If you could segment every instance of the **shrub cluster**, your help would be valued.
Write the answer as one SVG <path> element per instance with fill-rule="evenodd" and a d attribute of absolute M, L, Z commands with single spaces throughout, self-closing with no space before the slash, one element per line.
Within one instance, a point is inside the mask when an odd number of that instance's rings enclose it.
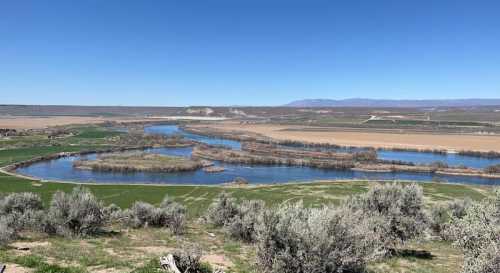
<path fill-rule="evenodd" d="M 360 151 L 353 153 L 353 159 L 357 161 L 375 161 L 378 159 L 378 155 L 376 150 L 374 149 L 370 149 L 365 151 Z"/>
<path fill-rule="evenodd" d="M 40 230 L 45 217 L 43 211 L 43 206 L 40 197 L 32 193 L 13 193 L 0 199 L 0 245 L 4 245 L 16 237 L 18 232 L 27 229 Z"/>
<path fill-rule="evenodd" d="M 123 211 L 122 221 L 127 225 L 135 228 L 146 227 L 166 227 L 176 234 L 181 234 L 185 229 L 186 211 L 185 207 L 173 201 L 167 196 L 166 196 L 158 208 L 151 204 L 143 202 L 135 202 L 130 209 Z"/>
<path fill-rule="evenodd" d="M 201 262 L 202 252 L 200 248 L 193 245 L 189 245 L 184 247 L 180 250 L 175 251 L 173 254 L 174 260 L 175 258 L 176 265 L 181 272 L 188 273 L 211 273 L 212 271 L 210 265 Z"/>
<path fill-rule="evenodd" d="M 487 152 L 475 151 L 467 150 L 463 150 L 458 152 L 458 155 L 462 155 L 478 157 L 489 158 L 500 158 L 500 154 L 499 152 L 491 151 Z"/>
<path fill-rule="evenodd" d="M 434 171 L 436 171 L 440 169 L 445 169 L 449 167 L 447 163 L 442 161 L 435 161 L 431 163 L 430 162 L 429 167 Z"/>
<path fill-rule="evenodd" d="M 445 240 L 452 240 L 449 235 L 448 229 L 451 223 L 452 219 L 460 219 L 464 217 L 466 213 L 466 209 L 472 204 L 472 200 L 469 197 L 464 199 L 457 199 L 453 201 L 446 204 L 439 204 L 432 207 L 429 212 L 430 224 L 431 231 L 438 235 Z"/>
<path fill-rule="evenodd" d="M 0 200 L 0 217 L 4 218 L 3 223 L 16 232 L 25 229 L 31 228 L 36 229 L 40 227 L 40 224 L 43 218 L 43 205 L 39 196 L 32 193 L 13 193 Z"/>
<path fill-rule="evenodd" d="M 66 236 L 74 236 L 79 237 L 96 235 L 101 231 L 104 225 L 112 221 L 118 221 L 128 223 L 136 227 L 150 226 L 167 227 L 176 233 L 181 233 L 185 225 L 185 219 L 186 209 L 182 206 L 166 197 L 158 208 L 146 203 L 138 202 L 129 210 L 123 211 L 115 204 L 105 207 L 88 189 L 78 186 L 70 193 L 56 192 L 53 196 L 49 207 L 44 210 L 42 201 L 38 195 L 31 193 L 12 193 L 0 199 L 0 245 L 4 245 L 15 238 L 20 231 L 37 231 Z"/>
<path fill-rule="evenodd" d="M 500 173 L 500 164 L 495 164 L 497 165 L 492 165 L 485 168 L 485 172 L 488 173 L 493 174 Z"/>
<path fill-rule="evenodd" d="M 399 184 L 385 184 L 375 186 L 368 193 L 350 198 L 340 207 L 304 208 L 301 203 L 267 210 L 262 201 L 243 201 L 239 203 L 228 194 L 223 193 L 209 209 L 206 216 L 207 221 L 216 226 L 223 227 L 232 237 L 248 242 L 255 242 L 257 246 L 257 259 L 262 271 L 266 273 L 347 272 L 362 272 L 368 262 L 382 257 L 401 244 L 422 235 L 428 226 L 428 218 L 424 210 L 422 188 L 413 184 L 405 186 Z"/>
<path fill-rule="evenodd" d="M 347 200 L 345 205 L 351 211 L 362 214 L 364 218 L 379 218 L 383 219 L 382 224 L 377 228 L 384 239 L 385 246 L 389 249 L 395 249 L 409 240 L 417 238 L 423 235 L 428 225 L 428 218 L 424 210 L 423 195 L 422 188 L 416 184 L 404 185 L 396 183 L 386 183 L 381 185 L 377 185 L 364 194 L 354 196 Z"/>
<path fill-rule="evenodd" d="M 256 234 L 255 229 L 259 219 L 265 207 L 265 202 L 258 200 L 243 200 L 240 205 L 236 203 L 235 199 L 225 192 L 219 195 L 216 201 L 208 210 L 206 217 L 209 223 L 219 227 L 224 227 L 227 232 L 231 237 L 247 242 L 254 242 L 256 239 Z"/>
<path fill-rule="evenodd" d="M 487 199 L 482 202 L 473 203 L 466 207 L 462 217 L 453 216 L 451 220 L 450 226 L 447 232 L 449 237 L 454 240 L 454 244 L 462 248 L 465 254 L 465 258 L 462 272 L 467 273 L 500 272 L 500 190 L 497 189 L 495 198 Z"/>
<path fill-rule="evenodd" d="M 0 246 L 2 246 L 6 244 L 11 241 L 15 237 L 15 233 L 9 222 L 10 222 L 8 218 L 4 216 L 0 217 Z"/>
<path fill-rule="evenodd" d="M 331 207 L 326 207 L 319 209 L 308 209 L 299 204 L 283 206 L 274 210 L 265 210 L 262 216 L 262 220 L 257 228 L 257 255 L 258 263 L 266 273 L 299 273 L 320 272 L 324 273 L 351 272 L 362 272 L 368 262 L 382 256 L 384 251 L 380 236 L 376 230 L 370 227 L 377 226 L 381 219 L 371 218 L 364 218 L 361 214 L 353 212 L 345 208 L 336 209 Z"/>
<path fill-rule="evenodd" d="M 103 213 L 104 207 L 102 203 L 87 189 L 82 187 L 75 187 L 71 193 L 67 193 L 59 191 L 54 194 L 47 215 L 47 230 L 56 234 L 67 236 L 85 236 L 97 234 L 105 224 L 105 218 Z"/>

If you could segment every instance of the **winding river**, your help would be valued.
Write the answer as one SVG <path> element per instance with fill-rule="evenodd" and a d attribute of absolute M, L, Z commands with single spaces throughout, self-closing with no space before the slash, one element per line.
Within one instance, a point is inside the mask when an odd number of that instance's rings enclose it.
<path fill-rule="evenodd" d="M 305 167 L 287 166 L 241 165 L 216 162 L 216 165 L 224 167 L 226 171 L 219 173 L 207 173 L 201 170 L 191 172 L 171 173 L 151 173 L 147 172 L 141 173 L 99 172 L 72 168 L 73 161 L 83 156 L 73 156 L 40 162 L 18 169 L 18 173 L 46 180 L 93 183 L 132 184 L 196 184 L 211 185 L 225 183 L 232 181 L 237 177 L 242 177 L 253 183 L 279 183 L 334 179 L 403 180 L 426 181 L 434 181 L 475 184 L 500 185 L 500 179 L 463 176 L 441 175 L 437 174 L 400 172 L 396 173 L 385 173 L 320 169 Z M 481 168 L 495 164 L 500 164 L 500 159 L 490 159 L 467 156 L 462 156 L 455 154 L 439 154 L 416 152 L 407 152 L 383 150 L 378 152 L 380 159 L 399 160 L 420 163 L 430 163 L 436 161 L 442 161 L 452 165 L 463 165 L 477 168 Z M 179 134 L 189 139 L 207 143 L 228 146 L 234 149 L 240 149 L 241 145 L 238 141 L 209 137 L 188 133 L 173 125 L 159 125 L 145 128 L 146 133 L 173 134 Z M 185 148 L 157 148 L 145 150 L 148 152 L 168 155 L 185 156 L 191 156 L 192 147 Z M 90 159 L 95 158 L 96 154 L 84 156 Z"/>

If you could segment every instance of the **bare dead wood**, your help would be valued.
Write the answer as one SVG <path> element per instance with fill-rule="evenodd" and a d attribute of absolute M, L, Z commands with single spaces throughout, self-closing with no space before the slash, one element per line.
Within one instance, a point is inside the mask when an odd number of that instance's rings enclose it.
<path fill-rule="evenodd" d="M 175 262 L 174 256 L 171 254 L 169 254 L 165 257 L 160 257 L 160 264 L 161 268 L 169 272 L 174 273 L 182 273 L 178 268 Z M 224 273 L 224 270 L 221 268 L 219 268 L 215 270 L 214 273 Z"/>
<path fill-rule="evenodd" d="M 176 265 L 174 257 L 172 254 L 168 254 L 166 257 L 162 257 L 160 258 L 160 262 L 161 268 L 170 272 L 175 273 L 181 273 L 181 272 Z"/>

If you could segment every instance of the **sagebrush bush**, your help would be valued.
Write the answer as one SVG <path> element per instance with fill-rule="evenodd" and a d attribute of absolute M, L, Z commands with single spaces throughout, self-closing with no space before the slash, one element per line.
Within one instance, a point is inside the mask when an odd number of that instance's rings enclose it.
<path fill-rule="evenodd" d="M 25 192 L 23 193 L 11 193 L 0 200 L 0 215 L 8 217 L 10 219 L 9 227 L 13 229 L 17 232 L 26 229 L 41 230 L 41 224 L 45 216 L 43 209 L 43 205 L 40 197 L 33 193 Z"/>
<path fill-rule="evenodd" d="M 47 220 L 51 232 L 54 232 L 60 235 L 71 236 L 81 236 L 94 235 L 98 233 L 105 223 L 103 212 L 104 205 L 87 189 L 79 186 L 74 188 L 70 194 L 63 192 L 56 192 L 53 196 L 48 213 Z"/>
<path fill-rule="evenodd" d="M 126 217 L 126 224 L 132 227 L 137 228 L 150 226 L 158 226 L 161 225 L 156 223 L 160 221 L 155 217 L 157 216 L 156 209 L 153 205 L 142 201 L 136 201 L 131 207 L 131 208 L 125 211 Z"/>
<path fill-rule="evenodd" d="M 464 261 L 463 269 L 462 273 L 495 273 L 500 272 L 500 243 L 491 242 L 488 246 L 482 248 L 477 257 L 473 257 L 467 254 Z"/>
<path fill-rule="evenodd" d="M 173 233 L 179 234 L 183 232 L 185 226 L 186 216 L 186 211 L 185 207 L 171 200 L 166 196 L 158 208 L 151 204 L 143 202 L 135 202 L 130 209 L 124 212 L 124 223 L 135 228 L 146 227 L 164 227 L 169 228 Z"/>
<path fill-rule="evenodd" d="M 200 247 L 193 245 L 187 245 L 180 250 L 175 251 L 173 254 L 176 264 L 176 265 L 181 272 L 188 273 L 211 273 L 212 271 L 211 267 L 207 264 L 201 262 L 202 252 Z"/>
<path fill-rule="evenodd" d="M 187 212 L 186 208 L 182 205 L 173 201 L 167 196 L 165 197 L 160 205 L 160 209 L 162 209 L 164 214 L 167 218 L 166 222 L 169 229 L 176 234 L 180 234 L 184 231 L 186 222 L 186 216 Z"/>
<path fill-rule="evenodd" d="M 251 242 L 255 241 L 256 237 L 255 227 L 258 223 L 260 214 L 261 214 L 265 207 L 265 202 L 258 200 L 244 200 L 239 204 L 228 193 L 221 193 L 213 204 L 209 208 L 205 216 L 207 221 L 217 227 L 223 227 L 230 236 L 236 239 Z"/>
<path fill-rule="evenodd" d="M 474 256 L 477 256 L 483 247 L 490 244 L 492 242 L 500 240 L 499 235 L 500 237 L 498 221 L 494 216 L 496 211 L 494 206 L 488 202 L 484 202 L 480 203 L 475 203 L 468 207 L 466 214 L 463 218 L 453 218 L 449 229 L 448 230 L 450 237 L 454 239 L 456 245 L 462 248 L 468 253 Z"/>
<path fill-rule="evenodd" d="M 10 222 L 12 222 L 12 219 L 7 219 L 10 217 L 8 216 L 0 216 L 0 246 L 3 246 L 7 244 L 12 240 L 15 238 L 15 230 L 11 227 Z"/>
<path fill-rule="evenodd" d="M 258 200 L 244 200 L 241 204 L 237 206 L 237 214 L 233 217 L 224 224 L 225 228 L 231 237 L 247 242 L 254 242 L 256 239 L 256 232 L 255 228 L 258 223 L 260 217 L 265 207 L 265 202 Z"/>
<path fill-rule="evenodd" d="M 21 214 L 28 210 L 43 210 L 43 204 L 40 197 L 34 193 L 26 192 L 22 193 L 13 193 L 8 195 L 0 200 L 0 215 L 5 215 L 14 213 Z"/>
<path fill-rule="evenodd" d="M 208 208 L 206 215 L 207 221 L 212 224 L 219 227 L 223 226 L 238 213 L 237 206 L 235 199 L 231 197 L 228 193 L 222 192 L 218 197 L 215 202 Z"/>
<path fill-rule="evenodd" d="M 498 217 L 498 201 L 499 195 L 497 191 L 496 197 L 491 199 L 486 199 L 481 202 L 477 202 L 473 203 L 467 207 L 464 214 L 461 218 L 457 217 L 452 218 L 449 229 L 447 230 L 448 236 L 454 240 L 454 244 L 460 247 L 464 250 L 465 256 L 463 268 L 462 272 L 467 273 L 500 272 L 500 217 Z"/>
<path fill-rule="evenodd" d="M 468 198 L 460 199 L 456 199 L 450 203 L 449 204 L 449 208 L 451 212 L 451 216 L 457 218 L 461 218 L 465 216 L 466 210 L 472 203 L 471 199 L 467 197 Z"/>
<path fill-rule="evenodd" d="M 383 217 L 388 227 L 383 237 L 386 239 L 386 246 L 393 249 L 409 240 L 417 238 L 423 235 L 428 225 L 428 219 L 424 210 L 423 193 L 421 187 L 414 184 L 404 185 L 396 183 L 385 183 L 381 185 L 377 185 L 370 189 L 367 193 L 351 197 L 346 203 L 347 208 L 354 212 L 360 212 L 367 217 Z"/>
<path fill-rule="evenodd" d="M 122 216 L 123 216 L 122 209 L 118 206 L 115 204 L 111 204 L 103 208 L 103 216 L 107 223 L 108 222 L 112 222 L 121 220 Z"/>
<path fill-rule="evenodd" d="M 451 212 L 449 206 L 444 204 L 438 204 L 436 205 L 431 207 L 429 214 L 430 222 L 430 227 L 434 233 L 441 236 L 443 232 L 446 228 L 451 218 Z"/>
<path fill-rule="evenodd" d="M 368 262 L 379 257 L 384 253 L 378 232 L 372 228 L 372 221 L 380 221 L 380 219 L 363 217 L 359 214 L 343 208 L 335 209 L 327 206 L 321 209 L 304 209 L 301 204 L 283 206 L 278 209 L 264 211 L 257 227 L 257 258 L 263 272 L 270 273 L 302 273 L 319 272 L 323 273 L 356 272 L 362 272 Z"/>

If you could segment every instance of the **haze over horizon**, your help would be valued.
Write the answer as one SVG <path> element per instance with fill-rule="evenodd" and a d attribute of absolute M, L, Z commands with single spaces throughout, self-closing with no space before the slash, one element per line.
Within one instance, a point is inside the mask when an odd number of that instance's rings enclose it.
<path fill-rule="evenodd" d="M 315 98 L 332 99 L 361 98 L 384 99 L 433 99 L 500 98 L 500 18 L 497 14 L 500 5 L 499 1 L 421 1 L 412 3 L 397 1 L 367 1 L 363 2 L 309 1 L 208 1 L 204 3 L 164 1 L 52 1 L 50 5 L 39 1 L 5 2 L 0 11 L 0 86 L 1 104 L 173 106 L 204 105 L 236 105 L 267 106 L 284 105 L 292 101 Z"/>

